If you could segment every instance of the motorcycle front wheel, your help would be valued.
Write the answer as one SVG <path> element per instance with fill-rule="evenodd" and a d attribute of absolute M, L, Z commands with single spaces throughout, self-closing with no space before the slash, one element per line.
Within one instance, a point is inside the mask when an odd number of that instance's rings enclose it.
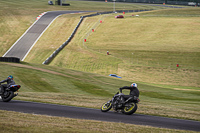
<path fill-rule="evenodd" d="M 12 91 L 6 91 L 8 92 L 3 92 L 5 93 L 1 95 L 2 101 L 5 102 L 9 102 L 14 96 L 14 92 Z"/>
<path fill-rule="evenodd" d="M 128 106 L 125 106 L 123 110 L 123 113 L 127 115 L 131 115 L 131 114 L 135 113 L 135 112 L 137 109 L 137 104 L 135 103 L 132 103 L 128 104 Z"/>
<path fill-rule="evenodd" d="M 107 102 L 103 104 L 101 108 L 102 113 L 103 112 L 105 112 L 109 111 L 112 107 L 112 103 L 111 102 Z"/>

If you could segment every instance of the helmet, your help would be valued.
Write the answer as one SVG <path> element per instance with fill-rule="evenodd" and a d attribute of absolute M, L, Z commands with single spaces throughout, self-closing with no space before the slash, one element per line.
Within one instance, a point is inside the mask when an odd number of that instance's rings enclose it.
<path fill-rule="evenodd" d="M 136 83 L 132 83 L 131 86 L 136 87 L 137 87 L 137 84 Z"/>
<path fill-rule="evenodd" d="M 13 79 L 13 76 L 11 75 L 8 76 L 9 79 Z"/>

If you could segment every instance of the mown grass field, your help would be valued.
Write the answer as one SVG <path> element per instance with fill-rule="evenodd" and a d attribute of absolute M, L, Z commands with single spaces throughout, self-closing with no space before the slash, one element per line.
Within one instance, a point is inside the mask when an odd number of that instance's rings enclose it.
<path fill-rule="evenodd" d="M 70 6 L 62 6 L 54 5 L 52 6 L 48 5 L 48 1 L 44 0 L 17 0 L 19 1 L 11 0 L 2 0 L 0 6 L 0 37 L 0 55 L 3 55 L 22 34 L 28 29 L 31 24 L 35 22 L 36 18 L 42 13 L 47 11 L 62 10 L 79 10 L 100 11 L 112 11 L 113 9 L 113 5 L 112 3 L 96 2 L 78 1 L 68 0 L 67 3 L 70 3 Z M 166 7 L 153 7 L 148 5 L 126 4 L 116 4 L 116 10 L 123 10 L 125 5 L 126 9 L 128 9 L 132 10 L 139 9 L 162 9 Z"/>
<path fill-rule="evenodd" d="M 24 64 L 4 63 L 0 63 L 0 69 L 5 71 L 1 72 L 0 78 L 4 80 L 8 73 L 14 75 L 15 82 L 22 86 L 17 97 L 13 98 L 17 100 L 21 100 L 57 104 L 93 108 L 99 109 L 103 102 L 108 101 L 117 90 L 119 86 L 130 84 L 131 82 L 101 75 L 78 71 L 43 65 L 38 65 L 23 63 Z M 146 126 L 142 126 L 119 123 L 103 122 L 98 121 L 84 120 L 65 118 L 40 115 L 20 113 L 0 110 L 0 123 L 1 132 L 5 133 L 12 132 L 64 132 L 132 132 L 147 132 L 178 132 L 193 132 L 191 131 L 157 128 Z M 139 107 L 136 113 L 154 115 L 175 118 L 195 120 L 200 121 L 199 109 L 199 90 L 189 89 L 191 90 L 179 90 L 172 88 L 158 87 L 146 84 L 138 83 L 141 93 L 140 97 L 141 101 L 138 107 Z"/>
<path fill-rule="evenodd" d="M 129 81 L 113 78 L 106 76 L 84 72 L 67 69 L 56 67 L 41 65 L 25 64 L 1 63 L 0 68 L 5 70 L 1 73 L 0 78 L 3 79 L 9 73 L 15 76 L 15 81 L 22 86 L 18 97 L 14 98 L 20 100 L 25 100 L 37 102 L 41 102 L 58 104 L 65 105 L 85 107 L 94 108 L 100 108 L 103 102 L 110 100 L 115 93 L 118 92 L 119 87 L 131 84 L 131 82 Z M 167 86 L 169 87 L 159 86 L 154 86 L 143 83 L 137 83 L 140 88 L 140 97 L 141 101 L 138 108 L 137 113 L 144 114 L 154 115 L 177 118 L 185 119 L 200 120 L 199 113 L 200 108 L 199 104 L 200 98 L 199 99 L 200 92 L 198 88 L 183 89 Z M 125 91 L 125 94 L 128 94 L 128 91 Z"/>
<path fill-rule="evenodd" d="M 76 35 L 69 45 L 56 57 L 50 65 L 40 65 L 44 60 L 68 38 L 83 14 L 63 15 L 56 19 L 40 39 L 22 64 L 6 63 L 0 63 L 1 74 L 0 79 L 3 79 L 10 74 L 14 76 L 16 83 L 22 85 L 19 94 L 15 99 L 75 106 L 94 108 L 100 108 L 103 102 L 108 100 L 117 92 L 119 87 L 129 85 L 133 82 L 137 82 L 141 93 L 140 97 L 141 101 L 138 109 L 136 113 L 161 116 L 175 118 L 195 120 L 200 121 L 200 93 L 199 84 L 200 74 L 199 70 L 200 66 L 199 61 L 199 33 L 200 29 L 199 8 L 173 9 L 167 9 L 163 10 L 163 7 L 153 7 L 155 9 L 162 9 L 162 10 L 138 13 L 140 17 L 135 17 L 136 13 L 125 14 L 125 19 L 115 20 L 113 15 L 104 15 L 88 18 L 84 20 Z M 49 6 L 45 0 L 37 1 L 32 0 L 28 1 L 20 0 L 13 2 L 13 0 L 7 0 L 0 3 L 0 54 L 3 55 L 9 48 L 35 20 L 38 15 L 44 11 L 57 10 L 112 10 L 113 3 L 102 3 L 79 1 L 69 1 L 71 7 Z M 25 132 L 55 131 L 64 132 L 114 132 L 114 128 L 125 127 L 118 131 L 123 133 L 125 128 L 127 132 L 183 132 L 185 131 L 172 130 L 123 124 L 110 123 L 90 121 L 44 116 L 39 116 L 30 114 L 13 113 L 9 116 L 7 111 L 1 111 L 0 118 L 5 118 L 9 121 L 0 121 L 0 126 L 4 132 L 10 132 L 14 131 Z M 153 6 L 133 4 L 116 4 L 116 9 L 147 9 L 152 9 Z M 122 80 L 108 77 L 109 73 L 115 73 L 123 77 Z M 106 55 L 106 50 L 110 51 L 110 56 Z M 87 42 L 83 43 L 84 37 L 87 37 Z M 99 24 L 99 20 L 103 20 L 103 24 Z M 179 68 L 175 67 L 177 63 L 181 66 Z M 87 127 L 79 123 L 87 123 Z M 93 27 L 96 32 L 90 32 Z M 57 128 L 50 128 L 56 125 Z M 13 127 L 9 131 L 9 127 Z M 20 125 L 15 124 L 20 122 Z M 43 123 L 38 125 L 37 123 Z M 101 128 L 107 126 L 107 128 Z"/>
<path fill-rule="evenodd" d="M 199 79 L 200 75 L 199 70 L 200 66 L 199 59 L 200 55 L 199 50 L 199 20 L 199 8 L 190 8 L 188 9 L 171 9 L 159 11 L 142 12 L 138 18 L 133 16 L 134 13 L 126 14 L 124 19 L 115 20 L 114 15 L 105 16 L 105 15 L 92 17 L 90 18 L 86 18 L 74 38 L 68 46 L 52 61 L 51 65 L 83 71 L 96 73 L 106 75 L 113 73 L 120 75 L 126 80 L 157 84 L 181 86 L 181 88 L 188 87 L 199 87 L 200 85 Z M 47 50 L 40 49 L 40 47 L 47 47 L 50 45 L 44 45 L 47 37 L 51 38 L 49 42 L 54 42 L 54 32 L 52 31 L 59 32 L 54 27 L 58 25 L 57 23 L 68 17 L 68 15 L 59 17 L 39 41 L 35 48 L 32 51 L 25 61 L 35 63 L 41 63 L 47 58 L 46 56 L 52 54 Z M 103 23 L 99 25 L 99 20 L 103 19 Z M 105 55 L 107 51 L 111 52 L 109 56 Z M 87 42 L 82 42 L 87 37 Z M 90 32 L 94 28 L 96 32 Z M 60 36 L 64 39 L 64 34 Z M 51 45 L 57 45 L 57 42 Z M 178 63 L 180 67 L 176 67 Z M 187 12 L 189 12 L 189 18 L 187 13 Z M 43 54 L 48 52 L 45 56 Z"/>
<path fill-rule="evenodd" d="M 27 114 L 8 111 L 7 112 L 3 111 L 0 110 L 0 116 L 4 119 L 0 119 L 0 123 L 1 131 L 3 133 L 9 133 L 15 131 L 22 133 L 20 132 L 32 132 L 30 133 L 40 132 L 47 133 L 52 132 L 67 133 L 65 132 L 72 133 L 95 133 L 93 132 L 100 133 L 109 133 L 113 132 L 118 133 L 139 133 L 137 132 L 147 133 L 151 132 L 158 133 L 162 132 L 165 133 L 197 133 L 192 131 L 187 131 L 170 129 L 158 128 L 147 126 L 136 125 L 120 123 L 104 122 L 97 121 L 91 120 L 86 120 L 74 119 L 59 117 L 46 116 L 42 115 Z M 4 121 L 5 118 L 8 121 Z"/>

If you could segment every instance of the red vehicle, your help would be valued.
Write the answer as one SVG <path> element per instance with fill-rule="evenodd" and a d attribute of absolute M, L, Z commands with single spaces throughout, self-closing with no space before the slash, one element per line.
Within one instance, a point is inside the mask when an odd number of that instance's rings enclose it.
<path fill-rule="evenodd" d="M 115 16 L 115 18 L 124 18 L 124 16 L 122 15 L 119 15 Z"/>

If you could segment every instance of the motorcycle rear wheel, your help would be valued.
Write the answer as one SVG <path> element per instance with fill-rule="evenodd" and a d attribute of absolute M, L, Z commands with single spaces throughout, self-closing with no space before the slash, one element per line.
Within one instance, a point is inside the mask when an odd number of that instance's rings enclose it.
<path fill-rule="evenodd" d="M 2 94 L 4 95 L 1 95 L 1 97 L 3 102 L 9 102 L 14 96 L 14 92 L 13 91 L 9 91 L 5 93 L 9 93 L 6 95 Z"/>
<path fill-rule="evenodd" d="M 127 115 L 131 115 L 131 114 L 135 113 L 135 112 L 137 109 L 137 104 L 135 103 L 130 103 L 129 106 L 124 107 L 123 112 L 123 113 Z"/>
<path fill-rule="evenodd" d="M 109 111 L 112 107 L 112 103 L 111 102 L 107 102 L 103 104 L 101 108 L 102 113 L 103 112 L 105 112 Z"/>

